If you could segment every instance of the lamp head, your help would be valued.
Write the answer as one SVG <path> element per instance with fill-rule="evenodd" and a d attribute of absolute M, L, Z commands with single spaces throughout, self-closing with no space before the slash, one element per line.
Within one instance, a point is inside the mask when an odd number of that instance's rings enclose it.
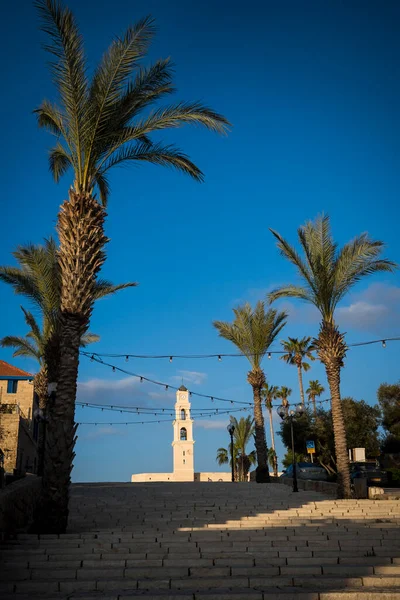
<path fill-rule="evenodd" d="M 302 404 L 298 404 L 296 408 L 296 413 L 298 416 L 302 416 L 304 413 L 304 405 Z"/>
<path fill-rule="evenodd" d="M 231 423 L 227 426 L 227 429 L 230 435 L 234 435 L 233 434 L 235 430 L 235 426 Z"/>
<path fill-rule="evenodd" d="M 282 406 L 277 409 L 277 413 L 283 421 L 283 418 L 284 420 L 286 416 L 286 412 L 285 410 Z"/>

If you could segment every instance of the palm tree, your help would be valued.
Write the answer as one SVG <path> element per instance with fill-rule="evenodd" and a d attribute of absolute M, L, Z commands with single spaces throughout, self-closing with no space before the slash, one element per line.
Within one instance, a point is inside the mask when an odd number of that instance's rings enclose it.
<path fill-rule="evenodd" d="M 303 257 L 276 231 L 270 230 L 278 241 L 277 245 L 282 255 L 295 266 L 302 280 L 302 285 L 289 284 L 273 291 L 268 295 L 270 302 L 283 298 L 299 298 L 314 305 L 321 313 L 320 335 L 313 341 L 319 358 L 325 367 L 330 390 L 338 472 L 339 493 L 346 498 L 351 498 L 349 463 L 347 449 L 345 425 L 342 411 L 340 389 L 340 376 L 347 348 L 344 336 L 339 330 L 335 318 L 335 310 L 338 304 L 356 283 L 367 276 L 377 272 L 392 272 L 396 266 L 394 262 L 380 258 L 384 242 L 371 240 L 366 232 L 346 244 L 339 250 L 332 238 L 329 217 L 320 215 L 314 222 L 308 222 L 298 229 L 299 242 L 305 257 Z"/>
<path fill-rule="evenodd" d="M 246 481 L 249 469 L 252 464 L 255 464 L 256 458 L 254 450 L 247 455 L 246 449 L 247 445 L 253 436 L 254 434 L 254 425 L 251 417 L 247 415 L 246 419 L 242 416 L 238 422 L 236 418 L 231 417 L 231 422 L 235 428 L 233 436 L 234 440 L 233 452 L 234 458 L 234 468 L 235 480 L 242 481 Z M 225 464 L 229 462 L 231 465 L 230 454 L 230 450 L 223 448 L 219 448 L 217 451 L 217 455 L 216 459 L 219 465 Z"/>
<path fill-rule="evenodd" d="M 239 421 L 234 417 L 231 417 L 231 422 L 235 428 L 234 433 L 234 445 L 236 446 L 238 454 L 237 461 L 237 467 L 239 481 L 246 481 L 248 472 L 251 464 L 253 464 L 251 456 L 254 457 L 254 454 L 249 456 L 246 452 L 246 446 L 252 438 L 254 434 L 254 422 L 250 415 L 246 417 L 241 417 Z"/>
<path fill-rule="evenodd" d="M 270 346 L 286 323 L 287 313 L 271 309 L 266 312 L 264 302 L 258 301 L 254 310 L 249 303 L 240 306 L 233 310 L 235 317 L 233 323 L 216 321 L 213 324 L 219 332 L 220 336 L 232 342 L 247 358 L 252 366 L 248 374 L 247 380 L 253 389 L 254 409 L 255 437 L 257 459 L 256 482 L 269 482 L 269 473 L 267 461 L 267 448 L 261 400 L 261 391 L 265 381 L 265 375 L 261 367 L 262 360 Z"/>
<path fill-rule="evenodd" d="M 270 431 L 271 439 L 271 448 L 275 453 L 275 461 L 273 465 L 274 475 L 277 476 L 278 472 L 278 466 L 276 458 L 275 440 L 274 436 L 273 417 L 272 411 L 273 405 L 273 401 L 278 397 L 278 393 L 279 389 L 278 386 L 268 385 L 267 381 L 262 388 L 262 397 L 264 398 L 265 404 L 269 414 Z"/>
<path fill-rule="evenodd" d="M 82 37 L 73 14 L 57 0 L 35 0 L 43 24 L 42 28 L 49 40 L 45 48 L 52 56 L 51 73 L 58 95 L 58 104 L 45 100 L 36 111 L 38 123 L 57 137 L 57 142 L 50 151 L 49 165 L 56 182 L 71 168 L 73 173 L 73 184 L 59 212 L 57 227 L 60 243 L 60 259 L 62 283 L 61 306 L 62 323 L 58 385 L 52 408 L 58 439 L 56 460 L 59 466 L 56 479 L 45 471 L 44 482 L 48 505 L 48 532 L 62 533 L 67 527 L 70 475 L 72 466 L 75 431 L 74 415 L 81 335 L 88 327 L 93 305 L 95 281 L 106 257 L 105 246 L 108 241 L 104 231 L 105 207 L 110 191 L 108 173 L 114 166 L 141 161 L 175 168 L 200 182 L 204 177 L 200 170 L 177 146 L 152 141 L 149 136 L 154 132 L 187 124 L 199 125 L 219 133 L 226 133 L 229 123 L 224 117 L 198 102 L 172 102 L 167 107 L 151 108 L 159 101 L 173 92 L 173 67 L 169 60 L 159 60 L 148 67 L 140 67 L 155 33 L 153 19 L 148 16 L 127 29 L 125 33 L 113 41 L 89 79 Z"/>
<path fill-rule="evenodd" d="M 281 399 L 282 405 L 285 410 L 287 417 L 289 408 L 289 403 L 288 399 L 292 392 L 292 389 L 285 386 L 281 386 L 278 390 L 277 395 L 277 397 Z"/>
<path fill-rule="evenodd" d="M 301 402 L 304 406 L 304 395 L 302 375 L 303 369 L 306 373 L 310 368 L 310 364 L 304 361 L 305 358 L 314 362 L 315 358 L 311 353 L 314 348 L 311 342 L 311 337 L 303 337 L 302 339 L 292 338 L 289 337 L 287 340 L 281 342 L 285 352 L 280 358 L 289 364 L 297 366 L 298 372 L 299 387 L 300 389 Z"/>
<path fill-rule="evenodd" d="M 306 391 L 309 401 L 313 403 L 313 408 L 314 416 L 318 415 L 317 414 L 316 402 L 316 398 L 321 396 L 325 389 L 320 383 L 318 380 L 310 380 L 308 389 Z"/>
<path fill-rule="evenodd" d="M 22 308 L 29 331 L 25 337 L 7 336 L 0 341 L 1 346 L 15 348 L 13 356 L 25 356 L 37 360 L 40 368 L 34 379 L 34 389 L 38 397 L 40 407 L 48 419 L 48 382 L 57 381 L 60 356 L 60 335 L 61 329 L 60 314 L 61 292 L 61 274 L 56 243 L 51 237 L 41 245 L 30 244 L 18 247 L 13 254 L 19 266 L 0 266 L 0 280 L 12 286 L 15 293 L 27 297 L 41 316 L 41 325 L 32 313 Z M 136 283 L 121 284 L 116 286 L 105 280 L 98 280 L 95 285 L 95 295 L 96 299 L 115 293 L 124 288 L 136 286 Z M 38 453 L 39 474 L 42 474 L 46 453 L 43 447 L 43 427 L 39 426 Z M 85 331 L 80 338 L 80 347 L 99 340 L 99 336 Z M 50 419 L 47 429 L 47 440 L 50 440 L 50 447 L 54 447 L 52 440 L 53 423 Z M 48 456 L 50 469 L 54 457 Z"/>
<path fill-rule="evenodd" d="M 277 465 L 278 464 L 276 451 L 275 451 L 272 447 L 268 449 L 268 461 L 271 467 L 273 468 L 274 472 L 274 476 L 276 477 L 278 476 L 278 472 Z"/>

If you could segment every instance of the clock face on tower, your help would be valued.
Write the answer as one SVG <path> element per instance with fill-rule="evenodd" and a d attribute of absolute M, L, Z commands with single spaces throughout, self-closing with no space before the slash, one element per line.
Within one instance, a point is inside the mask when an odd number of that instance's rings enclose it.
<path fill-rule="evenodd" d="M 180 399 L 181 401 L 185 401 L 186 400 L 186 396 L 185 393 L 181 393 L 183 394 L 180 394 Z"/>

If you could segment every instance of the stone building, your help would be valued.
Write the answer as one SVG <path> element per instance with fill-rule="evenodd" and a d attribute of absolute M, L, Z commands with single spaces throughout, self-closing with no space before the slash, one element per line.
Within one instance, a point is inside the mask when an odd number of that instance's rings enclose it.
<path fill-rule="evenodd" d="M 34 376 L 5 362 L 0 360 L 0 448 L 4 454 L 4 468 L 7 473 L 22 475 L 28 472 L 35 473 L 37 468 L 37 424 L 33 417 L 35 408 L 38 406 L 33 384 Z"/>
<path fill-rule="evenodd" d="M 193 419 L 191 419 L 191 404 L 189 401 L 189 393 L 186 387 L 182 385 L 176 393 L 175 414 L 175 419 L 172 424 L 173 426 L 173 440 L 172 444 L 173 452 L 173 473 L 148 473 L 134 474 L 130 477 L 132 482 L 161 482 L 172 481 L 177 482 L 210 481 L 231 481 L 231 473 L 227 472 L 212 472 L 202 473 L 194 471 L 194 446 L 195 442 L 193 439 Z"/>

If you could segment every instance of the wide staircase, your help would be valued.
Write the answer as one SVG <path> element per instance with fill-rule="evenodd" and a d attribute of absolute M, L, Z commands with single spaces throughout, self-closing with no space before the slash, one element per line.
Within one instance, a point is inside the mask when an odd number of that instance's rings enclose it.
<path fill-rule="evenodd" d="M 226 600 L 246 598 L 257 600 L 400 600 L 400 500 L 334 500 L 313 492 L 292 493 L 289 487 L 277 484 L 259 485 L 252 483 L 154 483 L 150 484 L 77 484 L 72 487 L 72 501 L 69 533 L 60 536 L 23 534 L 2 544 L 0 596 L 2 600 L 64 599 L 121 600 L 139 597 L 168 600 Z"/>

